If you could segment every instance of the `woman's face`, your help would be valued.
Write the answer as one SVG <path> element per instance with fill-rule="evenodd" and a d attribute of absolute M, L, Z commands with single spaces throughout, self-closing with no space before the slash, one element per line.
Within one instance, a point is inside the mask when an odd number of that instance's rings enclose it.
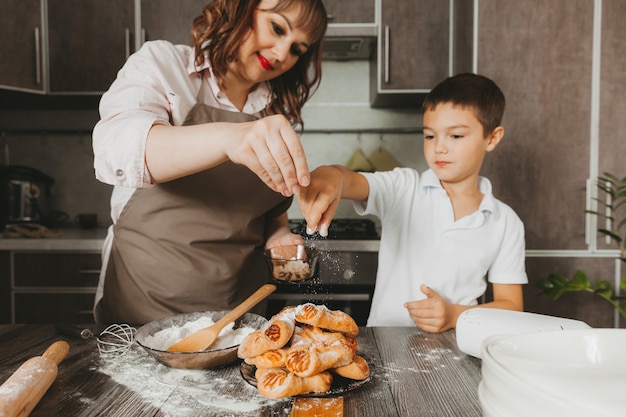
<path fill-rule="evenodd" d="M 292 7 L 278 11 L 270 11 L 278 2 L 278 0 L 262 0 L 254 13 L 252 29 L 249 36 L 240 47 L 236 71 L 243 82 L 255 84 L 273 79 L 290 70 L 296 63 L 300 56 L 307 52 L 309 45 L 309 35 L 295 25 L 299 16 L 299 11 L 297 7 Z"/>

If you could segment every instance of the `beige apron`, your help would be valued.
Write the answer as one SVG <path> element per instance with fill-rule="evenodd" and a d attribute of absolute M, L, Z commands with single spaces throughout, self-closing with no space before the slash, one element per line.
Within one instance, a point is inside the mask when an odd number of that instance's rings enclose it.
<path fill-rule="evenodd" d="M 247 167 L 228 161 L 220 165 L 199 173 L 148 188 L 137 189 L 124 208 L 114 228 L 114 238 L 103 289 L 103 297 L 96 309 L 96 320 L 101 323 L 122 323 L 141 324 L 170 315 L 197 311 L 231 309 L 268 280 L 269 272 L 262 256 L 267 222 L 286 211 L 291 203 L 291 198 L 285 198 L 270 189 Z M 212 122 L 243 122 L 256 120 L 256 116 L 214 108 L 203 103 L 205 80 L 196 103 L 183 124 L 188 125 Z M 266 304 L 260 303 L 254 311 L 262 314 Z"/>

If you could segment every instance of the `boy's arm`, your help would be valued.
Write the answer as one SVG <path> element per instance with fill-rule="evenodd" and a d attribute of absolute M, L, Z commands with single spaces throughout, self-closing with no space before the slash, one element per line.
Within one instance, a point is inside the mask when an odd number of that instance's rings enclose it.
<path fill-rule="evenodd" d="M 369 195 L 369 185 L 367 180 L 363 175 L 339 165 L 321 166 L 311 172 L 311 182 L 309 186 L 300 188 L 297 194 L 298 201 L 302 212 L 307 224 L 307 228 L 313 231 L 318 230 L 322 236 L 326 236 L 331 222 L 341 199 L 348 199 L 356 201 L 366 201 Z"/>
<path fill-rule="evenodd" d="M 490 302 L 473 306 L 469 306 L 449 303 L 435 291 L 424 285 L 421 286 L 421 291 L 425 294 L 427 298 L 423 300 L 408 302 L 404 304 L 408 311 L 416 326 L 425 331 L 436 333 L 454 328 L 459 315 L 465 311 L 476 307 L 493 308 L 521 311 L 523 310 L 523 293 L 521 284 L 493 284 L 493 294 L 494 300 Z"/>

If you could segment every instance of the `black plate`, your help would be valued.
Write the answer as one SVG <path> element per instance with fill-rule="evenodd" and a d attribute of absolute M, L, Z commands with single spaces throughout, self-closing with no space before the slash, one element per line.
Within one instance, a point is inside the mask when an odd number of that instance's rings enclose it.
<path fill-rule="evenodd" d="M 298 397 L 328 397 L 337 396 L 359 388 L 370 381 L 373 375 L 373 364 L 369 358 L 359 352 L 359 356 L 363 357 L 368 363 L 370 370 L 369 376 L 363 380 L 356 380 L 345 378 L 333 373 L 333 379 L 330 390 L 320 393 L 308 393 L 295 396 Z M 244 361 L 241 365 L 240 371 L 243 378 L 252 386 L 257 387 L 257 383 L 255 375 L 256 366 L 248 364 Z"/>

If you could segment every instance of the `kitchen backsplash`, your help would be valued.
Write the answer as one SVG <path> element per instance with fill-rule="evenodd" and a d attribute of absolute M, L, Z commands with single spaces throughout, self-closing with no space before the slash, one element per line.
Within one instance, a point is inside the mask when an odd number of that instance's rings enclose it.
<path fill-rule="evenodd" d="M 323 164 L 345 164 L 356 150 L 360 150 L 367 156 L 381 145 L 403 166 L 412 167 L 421 171 L 426 167 L 422 152 L 421 115 L 417 110 L 387 109 L 372 109 L 369 105 L 369 64 L 365 61 L 325 61 L 323 79 L 319 89 L 303 111 L 305 132 L 301 135 L 311 169 Z M 109 207 L 110 186 L 101 183 L 94 178 L 90 130 L 85 128 L 85 112 L 36 111 L 35 119 L 42 119 L 43 129 L 32 129 L 38 123 L 28 111 L 0 111 L 0 132 L 4 132 L 0 140 L 2 163 L 31 166 L 53 177 L 55 181 L 53 188 L 53 208 L 67 212 L 71 218 L 78 213 L 93 212 L 98 214 L 101 225 L 110 224 Z M 344 201 L 340 206 L 336 217 L 357 217 L 351 205 Z M 295 203 L 289 211 L 290 218 L 303 217 Z M 21 122 L 30 127 L 22 132 L 19 128 Z M 87 113 L 87 117 L 93 117 L 97 122 L 97 114 Z"/>

